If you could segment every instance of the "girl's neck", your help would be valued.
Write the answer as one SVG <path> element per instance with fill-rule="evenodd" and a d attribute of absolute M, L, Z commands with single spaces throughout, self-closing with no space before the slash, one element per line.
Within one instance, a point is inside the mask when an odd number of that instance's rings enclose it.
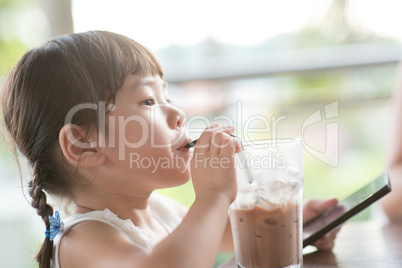
<path fill-rule="evenodd" d="M 75 213 L 78 214 L 82 214 L 90 212 L 97 210 L 95 209 L 94 209 L 84 206 L 77 204 L 76 205 Z"/>
<path fill-rule="evenodd" d="M 76 208 L 75 213 L 81 214 L 90 212 L 95 211 L 102 211 L 108 209 L 114 213 L 120 218 L 124 220 L 129 219 L 136 225 L 140 225 L 145 224 L 151 219 L 151 215 L 149 207 L 149 195 L 145 195 L 141 196 L 109 194 L 105 195 L 93 194 L 89 195 L 85 194 L 81 196 L 77 195 L 75 199 Z"/>

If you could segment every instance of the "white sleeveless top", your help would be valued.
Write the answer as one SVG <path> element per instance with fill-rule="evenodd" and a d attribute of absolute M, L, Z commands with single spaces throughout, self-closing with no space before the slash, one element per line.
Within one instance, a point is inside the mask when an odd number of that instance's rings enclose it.
<path fill-rule="evenodd" d="M 152 240 L 147 237 L 141 229 L 133 224 L 129 219 L 125 220 L 121 219 L 115 214 L 106 208 L 104 211 L 94 211 L 83 214 L 74 214 L 66 218 L 61 220 L 64 224 L 64 226 L 54 239 L 53 254 L 53 259 L 51 262 L 51 267 L 56 268 L 60 268 L 59 257 L 59 248 L 61 240 L 66 232 L 72 227 L 77 224 L 86 221 L 94 220 L 95 221 L 100 221 L 110 225 L 117 229 L 128 239 L 137 246 L 140 247 L 149 253 L 155 244 Z M 172 200 L 159 194 L 152 193 L 149 200 L 149 204 L 152 214 L 163 226 L 170 234 L 182 221 L 182 218 L 172 206 Z"/>

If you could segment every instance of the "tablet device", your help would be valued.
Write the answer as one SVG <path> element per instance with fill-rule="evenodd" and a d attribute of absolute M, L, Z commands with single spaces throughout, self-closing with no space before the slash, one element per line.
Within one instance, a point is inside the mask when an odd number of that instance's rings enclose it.
<path fill-rule="evenodd" d="M 329 232 L 376 201 L 391 191 L 388 174 L 384 173 L 344 200 L 339 202 L 337 207 L 329 209 L 325 211 L 317 217 L 304 224 L 303 229 L 303 247 L 310 245 Z"/>

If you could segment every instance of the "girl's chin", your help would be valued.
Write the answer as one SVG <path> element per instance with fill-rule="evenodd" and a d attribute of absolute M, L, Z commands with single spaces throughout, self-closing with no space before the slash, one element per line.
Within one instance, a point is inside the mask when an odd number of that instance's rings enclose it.
<path fill-rule="evenodd" d="M 175 182 L 179 183 L 175 186 L 179 186 L 182 185 L 186 183 L 190 180 L 190 171 L 188 170 L 183 170 L 185 171 L 181 171 L 181 173 L 176 177 Z"/>
<path fill-rule="evenodd" d="M 175 169 L 170 172 L 164 174 L 160 174 L 161 178 L 167 183 L 166 187 L 173 187 L 180 186 L 186 183 L 190 180 L 190 172 L 189 168 L 183 167 L 184 168 L 176 167 Z"/>
<path fill-rule="evenodd" d="M 182 183 L 185 183 L 189 181 L 191 177 L 190 174 L 190 170 L 186 169 L 187 170 L 182 170 L 179 176 L 177 177 L 181 179 L 179 180 L 184 182 Z"/>
<path fill-rule="evenodd" d="M 188 161 L 189 159 L 192 155 L 193 151 L 189 149 L 185 148 L 184 149 L 180 149 L 176 150 L 176 152 L 175 153 L 177 158 L 180 158 L 175 160 L 176 161 Z"/>

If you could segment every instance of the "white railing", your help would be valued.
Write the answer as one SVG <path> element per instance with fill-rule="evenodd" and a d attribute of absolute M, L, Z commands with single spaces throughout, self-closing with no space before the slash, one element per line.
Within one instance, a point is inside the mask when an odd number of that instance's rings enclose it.
<path fill-rule="evenodd" d="M 187 81 L 202 80 L 223 80 L 241 78 L 264 76 L 285 73 L 297 73 L 309 71 L 317 71 L 327 69 L 345 68 L 372 65 L 395 63 L 401 59 L 402 53 L 402 44 L 394 42 L 380 42 L 376 43 L 367 43 L 336 46 L 291 50 L 284 50 L 268 51 L 265 53 L 257 53 L 246 55 L 239 55 L 203 58 L 195 60 L 189 59 L 161 62 L 165 72 L 165 80 L 171 83 L 178 83 Z"/>

